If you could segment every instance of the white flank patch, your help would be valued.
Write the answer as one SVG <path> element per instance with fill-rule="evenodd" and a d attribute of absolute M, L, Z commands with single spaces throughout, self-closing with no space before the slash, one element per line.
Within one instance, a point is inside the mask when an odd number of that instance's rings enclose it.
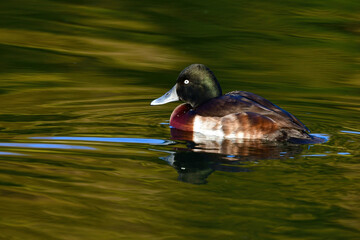
<path fill-rule="evenodd" d="M 223 137 L 224 137 L 224 133 L 219 122 L 221 122 L 219 117 L 207 117 L 195 116 L 194 120 L 193 129 L 194 132 L 200 133 L 206 136 Z"/>
<path fill-rule="evenodd" d="M 259 132 L 253 132 L 252 134 L 246 133 L 242 131 L 238 131 L 237 125 L 241 124 L 237 118 L 235 114 L 230 114 L 222 118 L 230 121 L 225 121 L 228 125 L 229 123 L 233 125 L 234 131 L 229 134 L 224 134 L 222 123 L 221 125 L 222 119 L 219 117 L 209 117 L 195 116 L 194 120 L 193 129 L 193 139 L 196 143 L 196 140 L 213 140 L 218 141 L 218 139 L 259 139 L 264 136 Z"/>
<path fill-rule="evenodd" d="M 227 139 L 232 139 L 243 138 L 247 138 L 245 134 L 243 133 L 245 132 L 240 132 L 236 133 L 232 133 L 228 135 L 224 135 L 224 138 Z"/>

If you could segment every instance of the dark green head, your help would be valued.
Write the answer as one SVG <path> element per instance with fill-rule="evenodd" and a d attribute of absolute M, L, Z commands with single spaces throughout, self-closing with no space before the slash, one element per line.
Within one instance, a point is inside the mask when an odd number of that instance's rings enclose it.
<path fill-rule="evenodd" d="M 151 105 L 158 105 L 180 100 L 191 105 L 194 109 L 195 108 L 208 100 L 222 95 L 222 91 L 220 85 L 212 71 L 203 64 L 192 64 L 184 69 L 180 74 L 177 79 L 175 86 L 169 91 L 161 97 L 151 102 Z"/>

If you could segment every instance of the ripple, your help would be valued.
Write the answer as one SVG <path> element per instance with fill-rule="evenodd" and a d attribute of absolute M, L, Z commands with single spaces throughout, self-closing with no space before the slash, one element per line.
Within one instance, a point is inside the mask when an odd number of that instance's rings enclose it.
<path fill-rule="evenodd" d="M 168 145 L 173 144 L 176 142 L 169 140 L 154 139 L 136 138 L 115 138 L 95 137 L 73 137 L 59 136 L 57 137 L 31 137 L 30 139 L 52 140 L 56 140 L 77 141 L 84 141 L 99 142 L 103 142 L 124 143 L 136 143 L 154 145 Z"/>
<path fill-rule="evenodd" d="M 309 154 L 305 155 L 300 155 L 303 157 L 325 157 L 329 155 L 326 154 Z"/>
<path fill-rule="evenodd" d="M 0 143 L 0 147 L 10 147 L 29 148 L 36 148 L 55 149 L 70 149 L 89 150 L 96 150 L 96 148 L 84 146 L 71 145 L 59 144 L 53 144 L 27 143 Z"/>
<path fill-rule="evenodd" d="M 324 139 L 322 140 L 325 142 L 329 141 L 330 138 L 329 135 L 321 133 L 314 133 L 310 134 L 310 135 L 320 139 Z"/>
<path fill-rule="evenodd" d="M 359 134 L 360 136 L 360 132 L 356 131 L 352 131 L 342 130 L 339 132 L 346 133 L 355 134 Z"/>
<path fill-rule="evenodd" d="M 351 153 L 347 152 L 339 152 L 336 154 L 343 155 L 351 155 Z"/>
<path fill-rule="evenodd" d="M 16 153 L 10 152 L 6 152 L 0 151 L 0 155 L 4 155 L 19 156 L 23 156 L 26 154 Z"/>

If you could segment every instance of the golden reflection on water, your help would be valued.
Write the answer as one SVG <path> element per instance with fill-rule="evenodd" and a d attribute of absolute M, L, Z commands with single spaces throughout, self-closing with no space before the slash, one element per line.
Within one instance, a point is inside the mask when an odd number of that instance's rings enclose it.
<path fill-rule="evenodd" d="M 177 66 L 183 64 L 194 61 L 188 56 L 186 56 L 182 53 L 171 48 L 153 44 L 139 43 L 127 41 L 106 39 L 107 38 L 98 38 L 93 36 L 89 37 L 66 35 L 35 31 L 6 29 L 0 29 L 0 43 L 3 44 L 13 46 L 40 49 L 54 51 L 58 53 L 76 55 L 86 57 L 95 57 L 104 64 L 133 69 L 144 69 L 148 68 L 167 69 L 177 69 Z"/>

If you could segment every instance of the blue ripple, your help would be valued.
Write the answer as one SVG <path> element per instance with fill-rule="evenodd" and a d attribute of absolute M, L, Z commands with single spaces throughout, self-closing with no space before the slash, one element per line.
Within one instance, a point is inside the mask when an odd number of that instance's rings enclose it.
<path fill-rule="evenodd" d="M 340 132 L 354 134 L 360 134 L 360 132 L 356 131 L 352 131 L 342 130 Z"/>
<path fill-rule="evenodd" d="M 0 151 L 0 155 L 8 155 L 19 156 L 23 156 L 26 154 L 16 153 L 10 152 L 6 152 Z"/>
<path fill-rule="evenodd" d="M 305 155 L 300 155 L 303 157 L 325 157 L 328 155 L 324 154 L 309 154 Z"/>
<path fill-rule="evenodd" d="M 339 152 L 336 154 L 343 155 L 350 155 L 350 153 L 348 152 Z"/>
<path fill-rule="evenodd" d="M 91 150 L 96 150 L 96 148 L 84 146 L 71 145 L 59 144 L 51 144 L 33 143 L 0 143 L 0 147 L 12 147 L 31 148 L 36 148 L 55 149 L 72 149 Z"/>
<path fill-rule="evenodd" d="M 95 137 L 69 137 L 59 136 L 56 136 L 52 137 L 31 137 L 31 139 L 52 140 L 57 140 L 78 141 L 82 141 L 103 142 L 124 143 L 138 143 L 142 144 L 159 145 L 168 145 L 174 143 L 173 141 L 168 140 L 154 139 L 134 138 L 115 138 Z"/>
<path fill-rule="evenodd" d="M 318 133 L 311 133 L 313 134 L 309 134 L 312 136 L 323 139 L 325 143 L 326 142 L 329 141 L 330 137 L 326 134 Z"/>

